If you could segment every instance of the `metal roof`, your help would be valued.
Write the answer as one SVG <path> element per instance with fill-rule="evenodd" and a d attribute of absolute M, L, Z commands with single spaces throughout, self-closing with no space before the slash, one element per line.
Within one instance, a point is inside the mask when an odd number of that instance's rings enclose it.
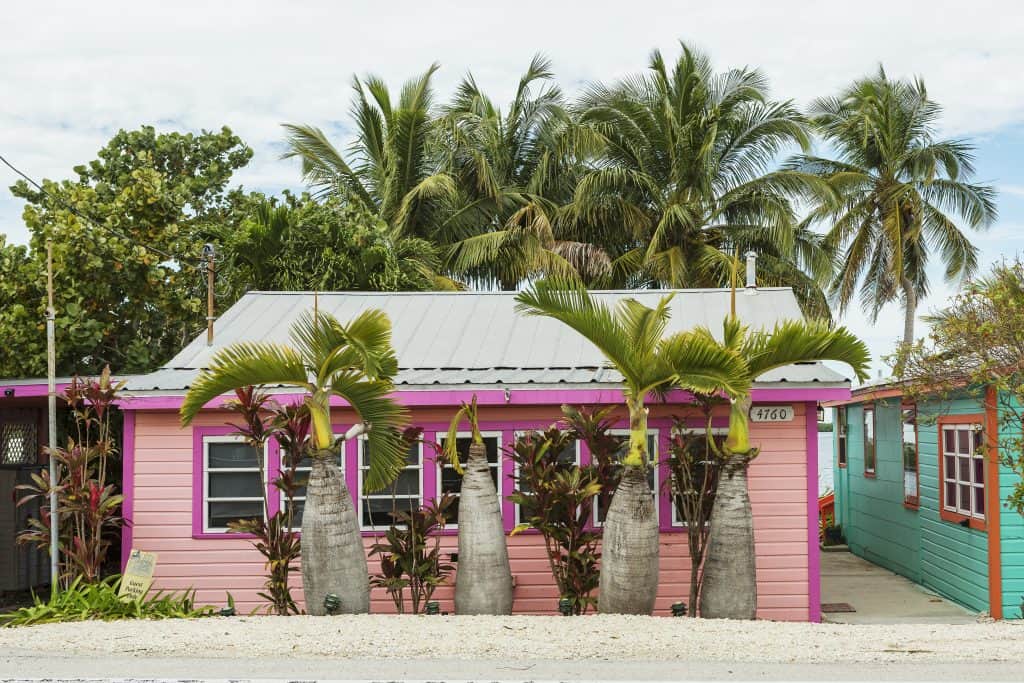
<path fill-rule="evenodd" d="M 345 322 L 369 307 L 382 309 L 393 322 L 393 341 L 401 370 L 395 382 L 408 388 L 444 385 L 588 385 L 620 382 L 620 375 L 607 367 L 604 359 L 593 345 L 569 327 L 550 318 L 525 316 L 515 313 L 515 292 L 399 293 L 339 292 L 317 294 L 317 308 Z M 314 308 L 313 292 L 249 292 L 215 321 L 214 345 L 207 346 L 205 333 L 192 341 L 162 368 L 148 375 L 132 378 L 128 388 L 133 391 L 173 391 L 185 389 L 217 352 L 238 341 L 289 343 L 289 328 L 301 313 Z M 651 307 L 670 291 L 674 292 L 667 333 L 706 326 L 717 334 L 729 309 L 730 290 L 724 289 L 697 290 L 632 290 L 592 292 L 596 299 L 612 303 L 630 296 Z M 802 317 L 796 300 L 790 288 L 759 288 L 755 292 L 737 292 L 737 315 L 753 328 L 769 328 L 779 321 Z M 793 365 L 764 374 L 758 384 L 823 384 L 847 386 L 847 379 L 820 363 Z"/>

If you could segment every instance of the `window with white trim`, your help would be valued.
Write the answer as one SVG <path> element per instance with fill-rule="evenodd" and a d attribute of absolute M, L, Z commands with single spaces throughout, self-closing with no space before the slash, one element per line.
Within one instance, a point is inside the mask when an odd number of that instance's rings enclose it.
<path fill-rule="evenodd" d="M 943 475 L 942 504 L 944 510 L 968 517 L 985 520 L 985 463 L 981 425 L 967 424 L 942 424 Z"/>
<path fill-rule="evenodd" d="M 306 496 L 308 481 L 312 471 L 312 457 L 307 455 L 294 465 L 296 489 L 293 498 L 293 514 L 292 527 L 294 531 L 300 531 Z M 281 509 L 287 511 L 288 507 L 288 500 L 284 493 L 278 490 Z M 344 475 L 344 446 L 343 444 L 337 464 Z M 286 456 L 282 449 L 281 454 L 280 472 L 287 471 L 287 463 L 283 461 Z"/>
<path fill-rule="evenodd" d="M 904 504 L 911 506 L 917 506 L 919 501 L 917 425 L 917 412 L 915 406 L 904 406 L 901 408 L 902 422 L 903 483 L 904 487 Z"/>
<path fill-rule="evenodd" d="M 839 468 L 847 468 L 847 439 L 848 425 L 847 406 L 840 406 L 835 409 L 835 430 L 837 442 L 837 464 Z"/>
<path fill-rule="evenodd" d="M 876 450 L 875 435 L 876 431 L 875 414 L 874 405 L 863 407 L 863 441 L 864 463 L 864 473 L 870 475 L 876 475 Z"/>
<path fill-rule="evenodd" d="M 360 525 L 363 530 L 382 530 L 391 526 L 396 511 L 409 512 L 419 507 L 422 503 L 422 443 L 418 441 L 411 443 L 407 453 L 405 466 L 391 485 L 380 491 L 369 494 L 363 493 L 363 482 L 370 468 L 372 455 L 367 437 L 359 439 L 359 513 Z"/>
<path fill-rule="evenodd" d="M 457 528 L 458 520 L 459 502 L 458 498 L 461 491 L 462 476 L 456 472 L 449 461 L 442 454 L 442 464 L 438 481 L 438 498 L 448 493 L 456 497 L 446 516 L 446 527 Z M 481 432 L 491 476 L 497 490 L 499 501 L 503 499 L 500 472 L 500 466 L 501 432 Z M 465 467 L 468 460 L 469 447 L 472 441 L 472 435 L 468 432 L 459 432 L 457 436 L 456 445 L 461 464 Z M 443 446 L 447 438 L 447 433 L 437 433 L 437 442 Z"/>
<path fill-rule="evenodd" d="M 203 436 L 203 532 L 228 532 L 228 522 L 241 519 L 255 519 L 264 515 L 264 483 L 261 479 L 259 455 L 257 450 L 245 442 L 240 436 Z"/>
<path fill-rule="evenodd" d="M 657 502 L 658 494 L 658 430 L 650 428 L 647 432 L 647 439 L 648 461 L 654 465 L 648 468 L 648 483 L 651 488 L 655 504 L 654 508 L 656 515 L 659 514 Z M 620 461 L 628 455 L 629 445 L 629 430 L 609 430 L 609 435 L 623 437 L 619 448 L 613 456 L 616 461 Z M 597 496 L 594 500 L 594 520 L 595 526 L 601 526 L 604 520 L 605 512 L 601 505 L 601 497 Z"/>
<path fill-rule="evenodd" d="M 573 465 L 579 466 L 580 462 L 579 440 L 573 440 L 558 454 L 556 460 L 559 465 L 563 467 L 568 468 Z M 529 495 L 530 490 L 529 482 L 517 479 L 516 485 L 519 491 Z M 515 504 L 515 516 L 516 524 L 523 523 L 522 505 Z M 527 430 L 529 431 L 516 432 L 515 437 L 516 441 L 529 434 L 542 434 L 541 430 Z M 519 473 L 519 466 L 517 463 L 516 468 L 516 472 L 517 478 Z"/>
<path fill-rule="evenodd" d="M 707 442 L 705 436 L 705 427 L 695 427 L 686 429 L 681 431 L 682 434 L 691 435 L 699 435 L 703 438 L 697 439 L 697 443 L 701 444 L 702 449 L 704 453 L 703 464 L 713 464 L 713 454 L 707 453 Z M 711 430 L 712 437 L 718 447 L 721 447 L 725 440 L 728 433 L 728 428 L 714 427 Z M 676 493 L 673 489 L 673 499 L 671 507 L 672 511 L 672 518 L 671 525 L 674 527 L 686 527 L 685 523 L 680 517 L 678 509 L 674 499 Z M 706 519 L 710 520 L 710 510 L 707 510 Z M 713 498 L 707 501 L 709 505 L 713 502 Z"/>

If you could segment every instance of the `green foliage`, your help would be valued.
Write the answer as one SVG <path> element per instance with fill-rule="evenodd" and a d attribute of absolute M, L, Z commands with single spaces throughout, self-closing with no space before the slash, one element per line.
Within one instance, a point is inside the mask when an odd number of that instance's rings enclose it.
<path fill-rule="evenodd" d="M 0 376 L 42 376 L 46 371 L 44 312 L 45 304 L 46 240 L 53 239 L 58 374 L 96 373 L 108 364 L 125 373 L 152 370 L 190 339 L 204 325 L 204 283 L 192 267 L 200 260 L 202 226 L 222 220 L 233 200 L 224 192 L 233 171 L 247 164 L 252 152 L 227 127 L 218 132 L 159 134 L 150 126 L 134 131 L 119 131 L 90 163 L 75 167 L 76 180 L 43 181 L 44 194 L 21 180 L 11 188 L 13 195 L 26 201 L 23 217 L 31 235 L 29 251 L 5 247 L 0 256 L 0 335 L 6 340 L 0 349 Z M 74 215 L 68 207 L 100 224 L 100 228 Z"/>
<path fill-rule="evenodd" d="M 215 608 L 211 606 L 195 606 L 195 591 L 189 590 L 178 593 L 165 593 L 161 591 L 140 600 L 119 597 L 117 593 L 122 577 L 114 575 L 96 583 L 87 583 L 80 577 L 75 578 L 65 590 L 52 590 L 49 599 L 45 601 L 37 595 L 33 595 L 33 604 L 6 614 L 0 614 L 0 625 L 10 627 L 52 623 L 98 620 L 189 618 L 213 616 Z"/>
<path fill-rule="evenodd" d="M 378 541 L 371 546 L 370 556 L 380 556 L 381 573 L 371 576 L 371 586 L 384 588 L 392 598 L 399 613 L 405 613 L 405 589 L 409 590 L 412 614 L 423 613 L 436 588 L 444 583 L 455 567 L 441 560 L 441 538 L 437 531 L 444 528 L 446 513 L 457 498 L 445 494 L 440 500 L 408 510 L 395 509 L 392 513 L 393 522 L 385 533 L 383 541 Z"/>
<path fill-rule="evenodd" d="M 584 614 L 598 602 L 591 594 L 600 585 L 598 568 L 600 532 L 587 526 L 593 501 L 602 489 L 596 466 L 578 466 L 575 461 L 576 433 L 573 429 L 565 430 L 553 425 L 543 432 L 531 432 L 521 436 L 507 452 L 517 466 L 517 488 L 508 498 L 521 508 L 521 521 L 513 533 L 529 528 L 538 530 L 544 539 L 547 557 L 561 598 L 570 600 L 573 614 Z"/>

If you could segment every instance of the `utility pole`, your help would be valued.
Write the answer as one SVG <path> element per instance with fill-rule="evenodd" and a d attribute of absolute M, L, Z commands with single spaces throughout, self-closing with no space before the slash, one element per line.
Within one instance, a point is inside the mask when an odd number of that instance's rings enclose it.
<path fill-rule="evenodd" d="M 50 491 L 49 495 L 50 515 L 50 564 L 51 590 L 59 590 L 60 579 L 59 574 L 59 518 L 57 488 L 59 481 L 59 465 L 53 451 L 57 447 L 56 426 L 55 336 L 55 318 L 52 249 L 52 240 L 48 239 L 46 244 L 47 248 L 47 290 L 48 304 L 46 314 L 48 377 L 48 431 Z"/>
<path fill-rule="evenodd" d="M 214 291 L 215 263 L 215 246 L 211 243 L 206 243 L 203 248 L 203 254 L 207 262 L 207 346 L 212 346 L 214 335 Z"/>

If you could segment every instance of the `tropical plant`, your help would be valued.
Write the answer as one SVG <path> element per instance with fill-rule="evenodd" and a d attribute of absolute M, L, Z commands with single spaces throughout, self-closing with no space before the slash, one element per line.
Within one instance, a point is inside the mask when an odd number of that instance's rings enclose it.
<path fill-rule="evenodd" d="M 112 382 L 108 366 L 97 379 L 74 378 L 63 394 L 63 400 L 71 410 L 74 431 L 64 447 L 47 448 L 46 452 L 56 460 L 58 468 L 57 482 L 52 484 L 49 471 L 31 475 L 32 483 L 16 486 L 16 490 L 27 492 L 17 503 L 22 505 L 34 500 L 40 501 L 40 518 L 29 518 L 27 529 L 19 533 L 17 542 L 33 545 L 49 553 L 51 521 L 50 492 L 54 489 L 57 497 L 59 557 L 58 562 L 60 576 L 52 579 L 66 585 L 77 578 L 86 583 L 95 583 L 101 579 L 124 521 L 120 511 L 123 499 L 112 480 L 116 477 L 118 466 L 117 440 L 114 431 L 116 424 L 114 407 L 124 382 Z"/>
<path fill-rule="evenodd" d="M 786 167 L 825 179 L 835 191 L 832 197 L 824 194 L 806 221 L 830 223 L 826 246 L 841 251 L 840 268 L 830 290 L 843 312 L 859 292 L 862 305 L 874 321 L 884 305 L 899 299 L 905 311 L 903 343 L 913 342 L 915 316 L 919 300 L 928 294 L 930 286 L 926 269 L 932 248 L 938 250 L 948 281 L 971 276 L 977 268 L 977 249 L 957 224 L 956 216 L 970 229 L 986 228 L 997 216 L 992 187 L 972 183 L 974 147 L 960 139 L 936 140 L 936 128 L 942 108 L 929 98 L 922 79 L 909 82 L 890 79 L 881 68 L 875 76 L 857 80 L 837 96 L 818 99 L 810 106 L 811 117 L 836 157 L 797 156 Z"/>
<path fill-rule="evenodd" d="M 97 620 L 188 618 L 212 616 L 215 612 L 215 607 L 195 605 L 195 590 L 165 593 L 161 591 L 141 599 L 126 598 L 118 594 L 122 576 L 114 575 L 90 584 L 79 575 L 63 590 L 52 590 L 49 599 L 45 601 L 37 595 L 33 594 L 33 604 L 6 614 L 0 614 L 0 625 L 7 627 L 24 626 L 51 623 Z"/>
<path fill-rule="evenodd" d="M 369 611 L 369 585 L 367 560 L 352 499 L 337 466 L 343 442 L 365 433 L 374 455 L 364 481 L 366 491 L 380 490 L 396 478 L 405 464 L 406 448 L 400 428 L 405 424 L 408 412 L 389 397 L 398 365 L 391 342 L 391 323 L 382 311 L 369 308 L 344 325 L 326 313 L 304 313 L 291 328 L 292 346 L 264 343 L 238 343 L 218 352 L 191 386 L 180 409 L 183 424 L 188 425 L 206 403 L 242 386 L 284 385 L 305 391 L 302 401 L 310 411 L 312 472 L 308 482 L 302 524 L 302 573 L 306 611 L 317 616 L 326 614 L 325 598 L 329 593 L 338 596 L 342 614 Z M 355 412 L 358 423 L 337 439 L 332 428 L 330 403 L 332 396 L 345 400 Z"/>
<path fill-rule="evenodd" d="M 422 613 L 437 587 L 445 583 L 455 567 L 441 560 L 441 536 L 435 532 L 444 528 L 447 510 L 455 500 L 454 496 L 446 495 L 439 500 L 415 508 L 409 511 L 395 510 L 392 523 L 385 533 L 383 541 L 379 541 L 371 547 L 370 557 L 379 556 L 381 571 L 371 578 L 371 586 L 384 588 L 392 598 L 398 612 L 405 613 L 405 589 L 409 590 L 411 610 L 413 614 Z"/>
<path fill-rule="evenodd" d="M 443 447 L 445 455 L 456 472 L 462 476 L 458 505 L 458 571 L 455 589 L 455 610 L 457 614 L 478 614 L 499 615 L 511 613 L 513 600 L 513 584 L 498 495 L 490 474 L 485 445 L 479 427 L 477 400 L 475 394 L 470 403 L 463 403 L 452 419 Z M 471 432 L 471 440 L 468 450 L 466 468 L 462 467 L 458 450 L 458 431 L 463 418 L 468 422 Z"/>
<path fill-rule="evenodd" d="M 819 180 L 795 171 L 769 171 L 778 153 L 792 145 L 809 148 L 808 122 L 791 102 L 770 101 L 766 80 L 759 71 L 745 68 L 715 73 L 707 56 L 683 44 L 681 57 L 670 67 L 658 51 L 652 52 L 648 74 L 632 76 L 614 85 L 595 84 L 586 89 L 577 104 L 582 122 L 603 138 L 603 151 L 577 185 L 571 203 L 565 207 L 567 234 L 603 245 L 613 259 L 612 284 L 633 286 L 712 287 L 727 284 L 729 257 L 735 252 L 758 251 L 762 261 L 759 283 L 791 285 L 802 295 L 802 306 L 817 315 L 827 316 L 829 311 L 816 280 L 830 275 L 832 263 L 815 232 L 801 229 L 789 195 L 799 192 L 815 195 L 826 190 Z"/>
<path fill-rule="evenodd" d="M 622 437 L 611 434 L 615 421 L 610 417 L 616 406 L 608 406 L 601 408 L 576 407 L 562 404 L 563 421 L 573 436 L 587 446 L 591 463 L 601 487 L 597 497 L 597 509 L 607 510 L 620 480 L 622 472 L 622 468 L 619 462 L 622 448 Z"/>
<path fill-rule="evenodd" d="M 550 567 L 562 600 L 568 600 L 571 614 L 583 614 L 598 601 L 590 595 L 599 585 L 598 570 L 600 531 L 588 526 L 590 508 L 602 487 L 595 467 L 576 465 L 576 440 L 574 432 L 553 425 L 542 432 L 532 432 L 522 435 L 507 452 L 517 466 L 517 488 L 509 498 L 521 508 L 520 522 L 512 534 L 534 528 L 542 534 Z"/>
<path fill-rule="evenodd" d="M 705 393 L 722 390 L 736 396 L 748 390 L 752 379 L 746 376 L 744 363 L 734 350 L 695 335 L 680 333 L 664 336 L 672 294 L 662 297 L 654 309 L 628 297 L 619 301 L 614 309 L 594 298 L 579 282 L 544 280 L 534 284 L 517 296 L 517 311 L 529 315 L 547 316 L 563 322 L 594 344 L 623 378 L 624 395 L 629 417 L 629 449 L 621 461 L 622 475 L 604 522 L 599 610 L 608 613 L 651 613 L 658 585 L 658 524 L 647 472 L 654 464 L 647 450 L 647 395 L 678 386 Z"/>
<path fill-rule="evenodd" d="M 720 342 L 706 326 L 684 334 L 701 344 L 718 346 L 742 359 L 740 372 L 731 378 L 734 386 L 744 387 L 739 392 L 723 385 L 720 390 L 730 396 L 731 403 L 728 434 L 722 448 L 719 465 L 718 486 L 713 505 L 700 594 L 700 612 L 703 617 L 753 619 L 756 615 L 756 577 L 753 520 L 747 485 L 747 469 L 760 450 L 749 442 L 750 388 L 757 377 L 773 369 L 800 362 L 830 360 L 849 364 L 861 381 L 867 378 L 870 358 L 866 345 L 844 327 L 833 329 L 824 321 L 787 321 L 778 323 L 770 330 L 752 330 L 738 320 L 734 311 L 725 319 Z"/>

